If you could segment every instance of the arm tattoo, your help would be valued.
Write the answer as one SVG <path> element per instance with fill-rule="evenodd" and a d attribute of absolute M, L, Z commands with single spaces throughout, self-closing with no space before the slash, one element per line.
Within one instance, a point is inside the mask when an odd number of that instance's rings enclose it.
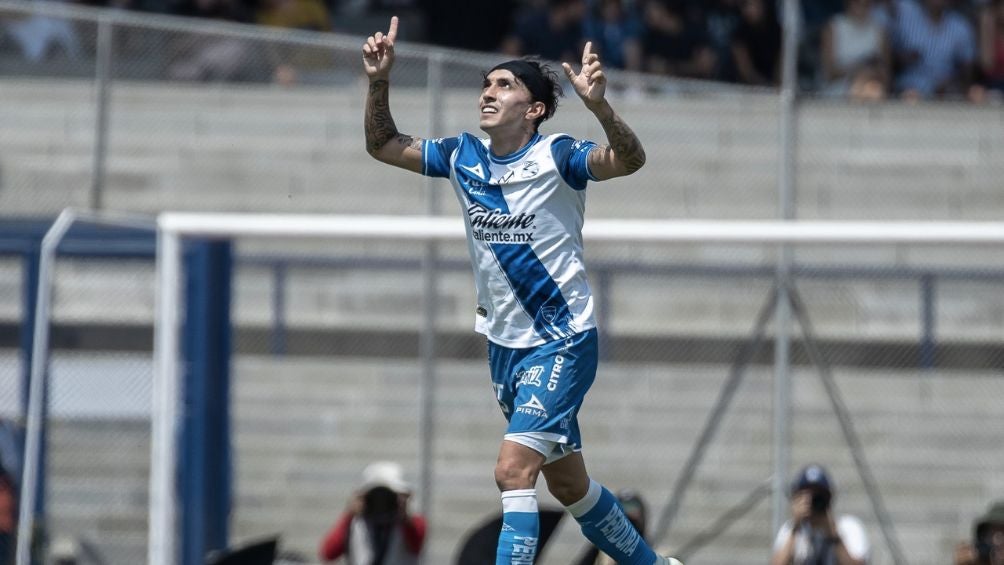
<path fill-rule="evenodd" d="M 392 117 L 389 106 L 389 81 L 380 79 L 371 82 L 369 87 L 365 115 L 365 130 L 367 151 L 372 154 L 384 147 L 390 141 L 394 140 L 401 145 L 420 151 L 422 147 L 422 139 L 399 133 Z"/>
<path fill-rule="evenodd" d="M 405 146 L 418 151 L 422 151 L 422 145 L 423 139 L 421 138 L 403 134 L 397 134 L 397 141 L 400 145 Z"/>
<path fill-rule="evenodd" d="M 398 134 L 397 130 L 390 112 L 389 103 L 389 84 L 387 80 L 375 80 L 370 83 L 365 113 L 365 130 L 367 151 L 373 154 Z"/>
<path fill-rule="evenodd" d="M 604 152 L 608 154 L 613 153 L 612 157 L 623 164 L 628 175 L 641 168 L 646 161 L 645 153 L 640 141 L 628 125 L 611 108 L 609 112 L 600 117 L 600 121 L 608 140 L 609 146 L 604 148 Z"/>

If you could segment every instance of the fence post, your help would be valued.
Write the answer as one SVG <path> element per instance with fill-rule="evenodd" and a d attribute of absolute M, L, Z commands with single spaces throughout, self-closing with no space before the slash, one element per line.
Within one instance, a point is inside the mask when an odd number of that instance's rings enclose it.
<path fill-rule="evenodd" d="M 92 164 L 92 179 L 89 203 L 91 210 L 96 211 L 101 210 L 104 205 L 103 196 L 107 155 L 107 147 L 110 95 L 111 70 L 113 54 L 113 43 L 114 23 L 111 16 L 106 13 L 102 13 L 98 21 L 96 63 L 95 74 L 97 90 L 96 100 L 95 133 Z"/>
<path fill-rule="evenodd" d="M 438 245 L 434 242 L 427 242 L 422 258 L 422 277 L 423 319 L 419 339 L 419 352 L 422 370 L 420 390 L 420 397 L 419 504 L 419 511 L 428 518 L 431 514 L 433 493 L 436 383 L 436 343 L 437 311 L 439 278 L 437 273 Z M 438 52 L 428 59 L 427 92 L 429 100 L 429 116 L 430 136 L 435 137 L 440 135 L 443 112 L 442 101 L 444 55 Z M 433 178 L 428 178 L 426 182 L 426 193 L 427 215 L 432 216 L 436 215 L 438 208 L 437 186 Z"/>
<path fill-rule="evenodd" d="M 773 469 L 771 506 L 772 514 L 770 540 L 778 530 L 786 517 L 785 489 L 790 460 L 790 391 L 791 387 L 790 362 L 790 345 L 792 322 L 790 294 L 792 251 L 790 245 L 780 245 L 776 276 L 777 298 L 775 320 L 775 369 L 773 403 Z M 799 30 L 799 5 L 797 0 L 784 0 L 784 36 L 782 66 L 782 83 L 779 101 L 779 146 L 778 208 L 780 219 L 792 220 L 796 217 L 795 200 L 795 142 L 797 133 L 796 112 L 797 82 L 797 53 Z"/>

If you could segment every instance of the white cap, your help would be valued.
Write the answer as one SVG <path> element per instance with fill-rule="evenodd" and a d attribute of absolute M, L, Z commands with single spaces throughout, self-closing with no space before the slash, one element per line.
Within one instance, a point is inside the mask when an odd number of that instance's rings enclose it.
<path fill-rule="evenodd" d="M 389 461 L 382 461 L 372 463 L 363 470 L 362 477 L 363 479 L 362 490 L 367 491 L 377 487 L 385 487 L 397 493 L 403 494 L 411 492 L 411 487 L 404 478 L 403 468 L 397 463 Z"/>

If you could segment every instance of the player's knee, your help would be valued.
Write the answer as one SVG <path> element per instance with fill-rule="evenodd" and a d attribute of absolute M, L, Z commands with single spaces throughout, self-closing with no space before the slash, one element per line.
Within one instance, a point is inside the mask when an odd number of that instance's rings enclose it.
<path fill-rule="evenodd" d="M 534 488 L 539 469 L 535 465 L 523 461 L 500 459 L 497 463 L 495 469 L 495 480 L 501 492 L 512 490 L 527 489 Z"/>

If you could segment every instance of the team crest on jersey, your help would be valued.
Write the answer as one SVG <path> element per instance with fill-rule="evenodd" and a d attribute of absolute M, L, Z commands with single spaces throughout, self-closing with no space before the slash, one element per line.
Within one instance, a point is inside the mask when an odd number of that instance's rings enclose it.
<path fill-rule="evenodd" d="M 557 309 L 553 306 L 545 306 L 540 309 L 540 315 L 543 320 L 548 323 L 553 323 L 557 314 Z"/>
<path fill-rule="evenodd" d="M 534 161 L 528 161 L 523 164 L 521 171 L 521 179 L 527 179 L 537 175 L 539 171 L 539 164 Z"/>

